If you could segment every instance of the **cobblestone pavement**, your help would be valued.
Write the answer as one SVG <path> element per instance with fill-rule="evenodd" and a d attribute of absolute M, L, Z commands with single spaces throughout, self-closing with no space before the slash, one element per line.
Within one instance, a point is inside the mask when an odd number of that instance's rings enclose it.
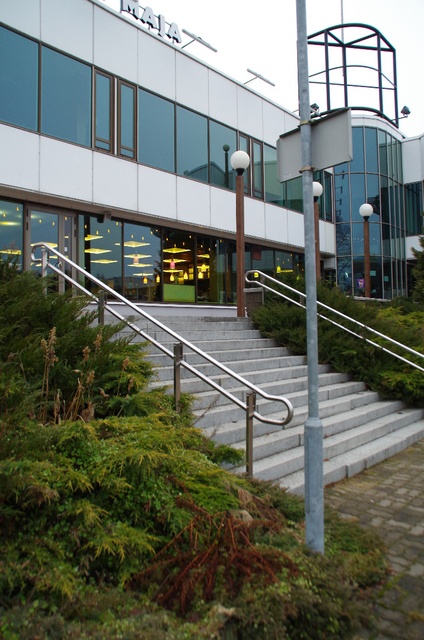
<path fill-rule="evenodd" d="M 375 611 L 377 631 L 371 632 L 365 631 L 356 636 L 356 640 L 424 640 L 424 439 L 406 450 L 352 478 L 340 482 L 326 489 L 325 494 L 326 503 L 331 505 L 346 517 L 352 517 L 369 529 L 376 531 L 386 545 L 392 569 L 392 574 L 386 587 L 380 590 Z"/>

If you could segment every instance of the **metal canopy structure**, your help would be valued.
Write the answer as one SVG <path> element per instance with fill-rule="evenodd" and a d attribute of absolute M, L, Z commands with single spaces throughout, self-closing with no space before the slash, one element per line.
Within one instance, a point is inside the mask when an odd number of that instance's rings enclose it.
<path fill-rule="evenodd" d="M 336 108 L 347 107 L 356 110 L 374 112 L 399 127 L 396 61 L 396 50 L 378 30 L 369 25 L 358 23 L 350 23 L 332 26 L 308 36 L 308 45 L 321 47 L 325 62 L 319 62 L 319 70 L 310 74 L 310 85 L 322 85 L 325 89 L 326 111 L 331 111 Z M 366 99 L 366 106 L 362 106 L 364 93 L 370 96 L 370 100 Z M 355 96 L 358 92 L 362 101 L 355 103 Z M 317 56 L 311 56 L 311 60 L 317 60 Z"/>

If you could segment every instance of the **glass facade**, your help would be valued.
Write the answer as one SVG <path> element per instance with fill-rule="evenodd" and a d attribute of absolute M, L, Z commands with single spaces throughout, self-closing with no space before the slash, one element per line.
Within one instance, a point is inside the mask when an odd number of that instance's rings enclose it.
<path fill-rule="evenodd" d="M 337 166 L 334 170 L 337 258 L 337 280 L 341 288 L 348 293 L 359 296 L 364 294 L 364 224 L 359 212 L 360 205 L 367 202 L 373 206 L 373 214 L 369 219 L 372 297 L 389 298 L 406 294 L 404 240 L 406 234 L 402 179 L 401 143 L 385 131 L 369 127 L 353 127 L 353 161 Z"/>

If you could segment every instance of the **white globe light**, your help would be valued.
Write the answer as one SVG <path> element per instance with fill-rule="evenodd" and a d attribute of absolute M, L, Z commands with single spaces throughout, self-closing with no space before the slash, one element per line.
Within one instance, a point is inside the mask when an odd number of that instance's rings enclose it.
<path fill-rule="evenodd" d="M 323 187 L 321 183 L 313 181 L 313 196 L 314 198 L 318 198 L 322 195 L 323 191 Z"/>
<path fill-rule="evenodd" d="M 239 150 L 234 152 L 231 156 L 230 161 L 232 166 L 234 170 L 243 172 L 249 166 L 250 162 L 250 158 L 248 154 L 241 150 Z"/>
<path fill-rule="evenodd" d="M 368 203 L 363 203 L 359 208 L 359 212 L 361 216 L 362 216 L 364 220 L 368 220 L 368 218 L 372 215 L 373 211 L 373 209 L 372 205 Z"/>

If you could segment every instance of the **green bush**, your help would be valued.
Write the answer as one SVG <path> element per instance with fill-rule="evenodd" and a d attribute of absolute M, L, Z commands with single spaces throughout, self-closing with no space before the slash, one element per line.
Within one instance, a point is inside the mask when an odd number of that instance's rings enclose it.
<path fill-rule="evenodd" d="M 357 320 L 363 327 L 349 323 L 327 309 L 318 308 L 319 313 L 353 331 L 368 341 L 352 335 L 322 318 L 318 319 L 318 340 L 319 362 L 331 364 L 335 370 L 349 373 L 356 379 L 363 381 L 371 388 L 380 392 L 384 397 L 403 400 L 411 405 L 424 406 L 424 378 L 423 373 L 375 346 L 371 343 L 380 344 L 386 348 L 423 366 L 422 360 L 366 330 L 365 326 L 369 326 L 380 333 L 386 335 L 420 353 L 424 353 L 424 308 L 407 300 L 395 300 L 389 303 L 357 301 L 344 295 L 335 287 L 331 288 L 324 283 L 319 283 L 317 288 L 318 300 L 329 307 Z M 306 354 L 306 317 L 305 310 L 294 304 L 271 295 L 266 301 L 265 305 L 254 311 L 253 319 L 263 335 L 274 338 L 280 344 L 287 347 L 295 354 Z"/>
<path fill-rule="evenodd" d="M 44 296 L 45 282 L 31 274 L 17 274 L 13 267 L 0 265 L 0 501 L 0 636 L 6 640 L 33 640 L 37 638 L 177 640 L 223 638 L 312 640 L 349 638 L 362 622 L 369 622 L 369 612 L 362 594 L 385 577 L 387 570 L 383 546 L 352 523 L 343 526 L 335 513 L 326 513 L 326 556 L 313 555 L 304 546 L 303 501 L 274 486 L 232 474 L 218 466 L 222 463 L 241 464 L 242 452 L 213 443 L 192 427 L 191 398 L 182 396 L 183 414 L 174 412 L 172 397 L 160 389 L 150 392 L 145 388 L 151 372 L 141 347 L 116 338 L 117 326 L 98 328 L 83 299 L 51 292 Z"/>

